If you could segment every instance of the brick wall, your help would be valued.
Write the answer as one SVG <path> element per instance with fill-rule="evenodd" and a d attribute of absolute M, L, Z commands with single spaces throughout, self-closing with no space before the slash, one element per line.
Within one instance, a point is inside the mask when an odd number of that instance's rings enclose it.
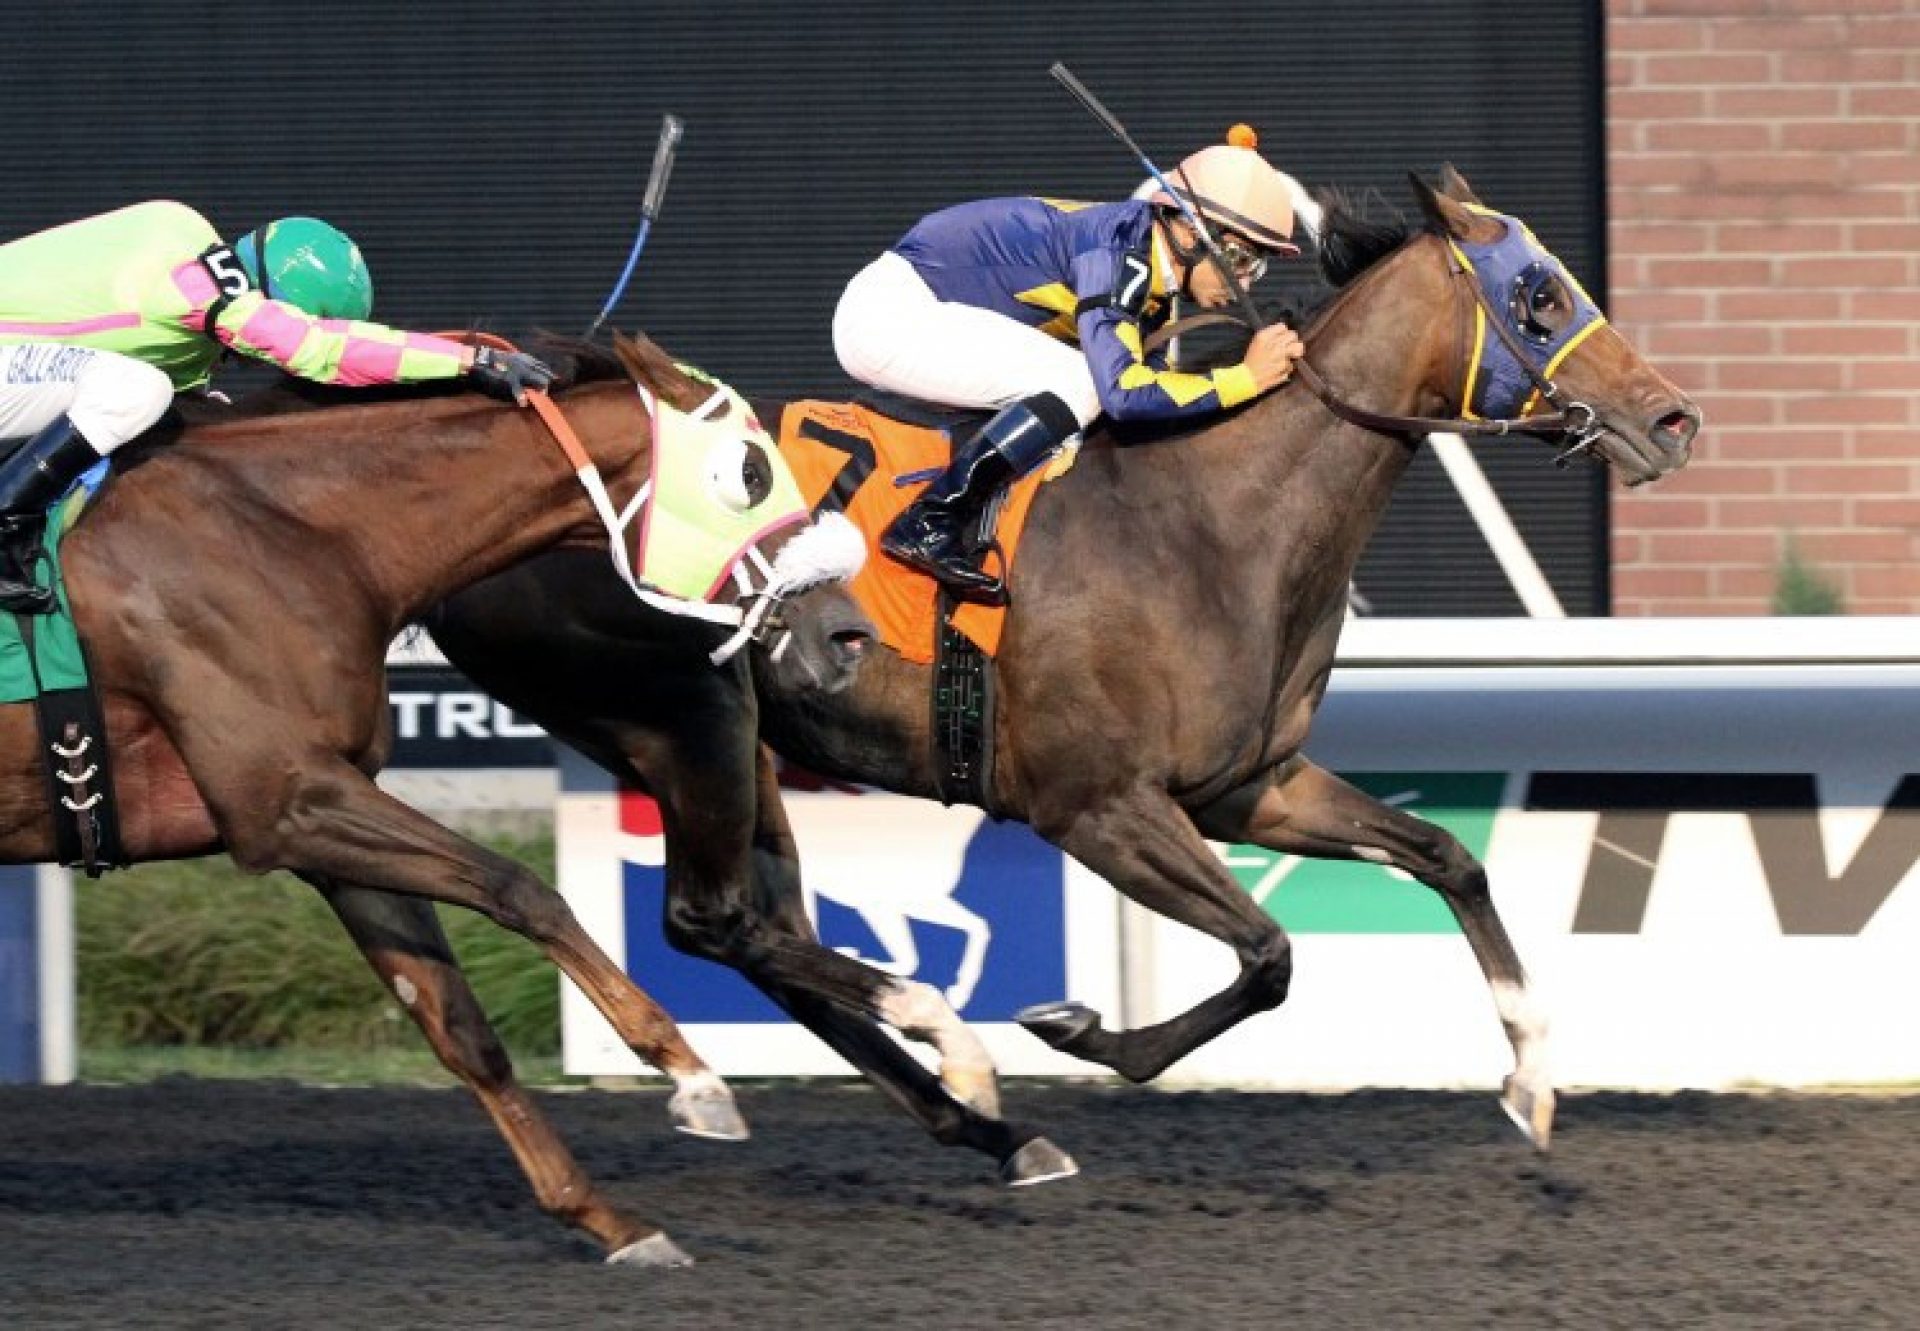
<path fill-rule="evenodd" d="M 1610 314 L 1623 331 L 1703 408 L 1707 420 L 1690 467 L 1652 487 L 1613 496 L 1613 608 L 1618 615 L 1767 614 L 1788 542 L 1839 591 L 1850 614 L 1920 613 L 1920 0 L 1607 0 Z"/>

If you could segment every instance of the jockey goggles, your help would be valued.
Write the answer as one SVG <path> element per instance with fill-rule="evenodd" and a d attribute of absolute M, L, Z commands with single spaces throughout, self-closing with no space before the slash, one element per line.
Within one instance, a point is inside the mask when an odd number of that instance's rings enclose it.
<path fill-rule="evenodd" d="M 1220 238 L 1219 245 L 1222 256 L 1236 278 L 1246 284 L 1257 282 L 1267 271 L 1271 255 L 1250 240 L 1229 232 Z"/>

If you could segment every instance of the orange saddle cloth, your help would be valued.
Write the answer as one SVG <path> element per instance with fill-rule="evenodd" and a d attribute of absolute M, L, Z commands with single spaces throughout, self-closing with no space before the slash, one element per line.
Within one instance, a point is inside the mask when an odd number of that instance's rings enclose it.
<path fill-rule="evenodd" d="M 934 657 L 937 605 L 936 582 L 878 552 L 879 533 L 926 487 L 923 480 L 904 487 L 895 483 L 899 476 L 945 467 L 952 449 L 945 433 L 897 421 L 857 404 L 802 400 L 788 405 L 780 423 L 779 444 L 811 509 L 836 508 L 856 524 L 866 539 L 870 557 L 851 586 L 858 603 L 875 623 L 883 642 L 910 662 L 930 663 Z M 1002 575 L 1010 574 L 1031 503 L 1042 481 L 1066 468 L 1058 459 L 1015 483 L 1003 500 L 995 535 L 1007 564 Z M 1006 609 L 969 603 L 956 607 L 952 624 L 988 656 L 997 653 Z"/>

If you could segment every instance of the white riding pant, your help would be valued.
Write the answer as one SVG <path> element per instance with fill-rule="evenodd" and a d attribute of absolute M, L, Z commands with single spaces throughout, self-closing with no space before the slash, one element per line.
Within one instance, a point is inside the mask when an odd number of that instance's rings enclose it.
<path fill-rule="evenodd" d="M 0 441 L 29 438 L 65 414 L 92 448 L 103 456 L 144 432 L 167 410 L 175 393 L 168 375 L 153 366 L 118 353 L 57 343 L 31 343 L 0 346 Z"/>
<path fill-rule="evenodd" d="M 1068 405 L 1084 428 L 1101 410 L 1097 387 L 1083 352 L 1014 319 L 989 310 L 939 299 L 904 257 L 888 251 L 854 276 L 841 296 L 833 320 L 833 342 L 842 367 L 855 379 L 885 389 L 953 407 L 996 409 L 1037 393 L 1052 392 Z"/>

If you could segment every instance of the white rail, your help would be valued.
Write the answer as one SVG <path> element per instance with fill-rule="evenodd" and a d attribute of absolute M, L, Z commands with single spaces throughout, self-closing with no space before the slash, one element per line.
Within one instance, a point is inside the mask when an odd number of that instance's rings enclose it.
<path fill-rule="evenodd" d="M 1694 618 L 1688 619 L 1605 618 L 1542 620 L 1522 618 L 1472 619 L 1354 619 L 1345 626 L 1337 658 L 1340 666 L 1399 667 L 1538 665 L 1849 664 L 1920 664 L 1920 617 L 1870 617 Z"/>

